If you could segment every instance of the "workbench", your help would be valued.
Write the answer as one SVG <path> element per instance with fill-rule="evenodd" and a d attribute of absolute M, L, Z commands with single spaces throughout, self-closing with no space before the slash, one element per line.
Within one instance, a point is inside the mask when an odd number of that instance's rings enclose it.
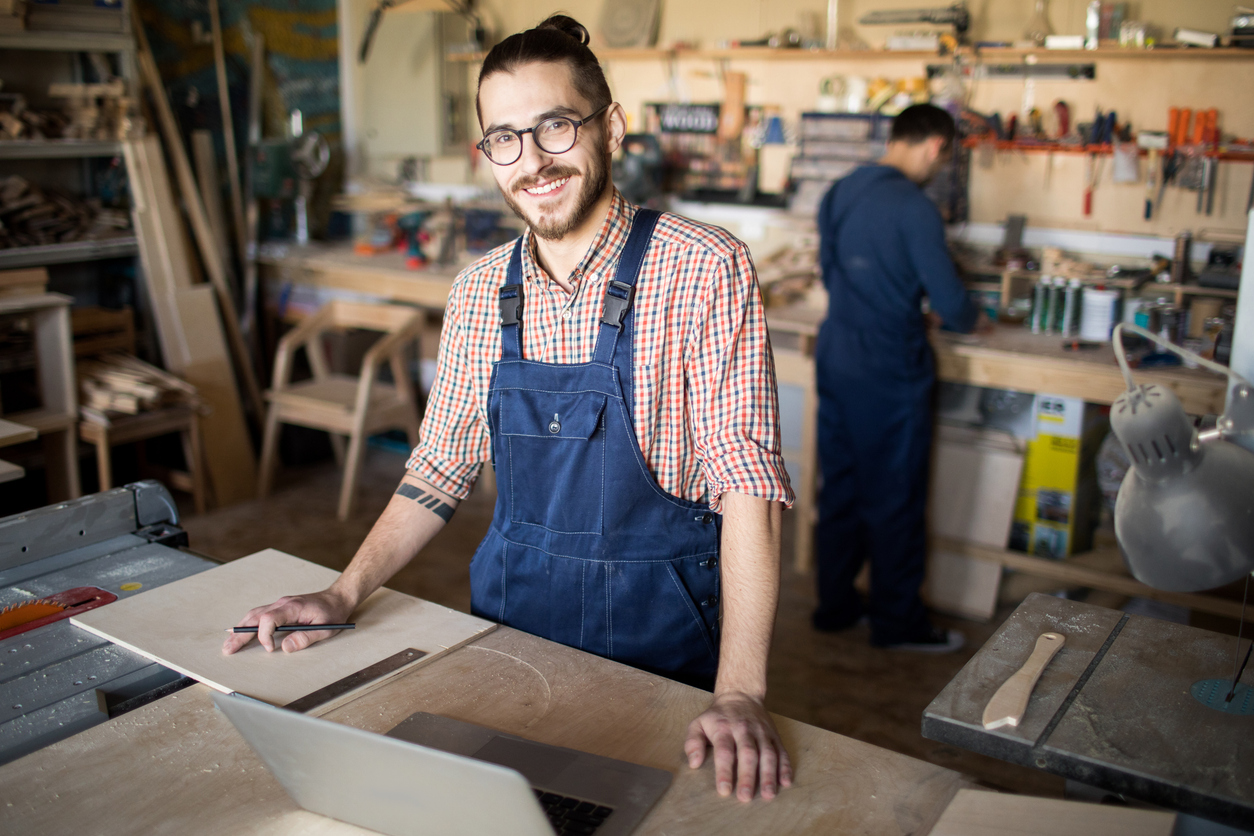
<path fill-rule="evenodd" d="M 712 760 L 695 772 L 687 767 L 682 748 L 687 726 L 709 703 L 709 693 L 504 627 L 323 714 L 326 719 L 383 734 L 418 709 L 473 722 L 537 741 L 570 747 L 664 769 L 676 776 L 671 787 L 638 830 L 638 834 L 916 834 L 928 832 L 958 790 L 969 783 L 958 773 L 795 721 L 776 717 L 777 727 L 793 760 L 797 780 L 774 801 L 745 804 L 714 793 Z M 206 685 L 195 685 L 0 768 L 0 832 L 32 834 L 124 834 L 160 832 L 186 834 L 346 834 L 366 831 L 298 809 L 224 716 L 213 708 Z"/>
<path fill-rule="evenodd" d="M 938 380 L 987 387 L 1079 398 L 1092 403 L 1111 405 L 1127 387 L 1115 359 L 1113 343 L 1103 343 L 1092 349 L 1065 350 L 1061 335 L 1032 334 L 1024 325 L 996 324 L 989 333 L 968 335 L 940 330 L 931 331 Z M 1172 389 L 1190 414 L 1218 414 L 1223 412 L 1227 387 L 1226 379 L 1205 370 L 1179 367 L 1170 369 L 1132 370 L 1139 383 L 1157 383 Z M 767 310 L 767 319 L 772 331 L 795 336 L 802 351 L 810 352 L 826 311 L 795 305 Z"/>
<path fill-rule="evenodd" d="M 1034 767 L 1113 792 L 1244 829 L 1254 829 L 1254 749 L 1249 745 L 1254 728 L 1254 697 L 1245 687 L 1234 702 L 1249 713 L 1230 713 L 1205 706 L 1189 693 L 1199 680 L 1232 678 L 1236 637 L 1035 593 L 1023 603 L 925 710 L 921 729 L 925 737 L 1018 764 Z M 1038 680 L 1020 724 L 986 731 L 981 722 L 985 706 L 1001 684 L 1025 663 L 1041 632 L 1060 632 L 1066 641 Z"/>
<path fill-rule="evenodd" d="M 259 249 L 258 260 L 269 280 L 297 288 L 327 290 L 411 304 L 442 311 L 446 305 L 453 280 L 461 269 L 470 263 L 446 266 L 430 265 L 416 270 L 406 267 L 404 253 L 392 251 L 371 255 L 360 255 L 347 243 L 312 243 L 305 245 L 270 243 Z"/>

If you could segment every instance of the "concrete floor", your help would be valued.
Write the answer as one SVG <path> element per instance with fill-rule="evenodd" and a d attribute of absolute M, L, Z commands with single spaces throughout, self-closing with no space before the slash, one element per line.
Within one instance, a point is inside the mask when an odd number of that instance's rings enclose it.
<path fill-rule="evenodd" d="M 1063 779 L 926 740 L 920 735 L 921 712 L 1012 611 L 1007 606 L 988 624 L 939 618 L 937 623 L 961 629 L 969 636 L 965 650 L 945 656 L 922 656 L 877 650 L 869 646 L 867 628 L 859 627 L 836 635 L 815 633 L 808 623 L 815 599 L 811 579 L 786 566 L 769 673 L 768 707 L 779 714 L 966 773 L 983 785 L 1020 793 L 1062 797 Z M 404 455 L 372 447 L 368 453 L 360 483 L 357 510 L 344 524 L 334 518 L 340 474 L 332 461 L 309 466 L 281 468 L 271 497 L 183 519 L 193 549 L 226 562 L 270 546 L 335 569 L 343 569 L 390 497 L 403 471 Z M 470 594 L 466 564 L 490 523 L 494 498 L 490 490 L 477 489 L 423 553 L 389 582 L 388 587 L 468 612 Z M 785 530 L 785 554 L 789 553 L 789 531 Z"/>

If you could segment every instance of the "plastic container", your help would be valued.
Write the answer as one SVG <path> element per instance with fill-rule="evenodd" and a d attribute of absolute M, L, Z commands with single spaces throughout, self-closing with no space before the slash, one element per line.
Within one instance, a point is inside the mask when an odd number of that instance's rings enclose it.
<path fill-rule="evenodd" d="M 1113 327 L 1118 320 L 1117 314 L 1121 292 L 1117 290 L 1088 289 L 1084 292 L 1079 335 L 1081 339 L 1095 341 L 1109 341 Z"/>

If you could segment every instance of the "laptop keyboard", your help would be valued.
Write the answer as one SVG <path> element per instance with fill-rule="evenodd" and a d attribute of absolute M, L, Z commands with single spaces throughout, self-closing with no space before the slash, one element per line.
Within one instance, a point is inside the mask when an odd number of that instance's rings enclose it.
<path fill-rule="evenodd" d="M 607 807 L 583 800 L 537 789 L 533 789 L 551 824 L 559 836 L 588 836 L 595 833 L 613 812 L 612 808 Z"/>

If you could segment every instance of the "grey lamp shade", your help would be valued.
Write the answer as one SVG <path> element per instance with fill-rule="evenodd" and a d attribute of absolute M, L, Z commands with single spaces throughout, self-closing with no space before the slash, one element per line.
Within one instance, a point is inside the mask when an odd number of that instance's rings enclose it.
<path fill-rule="evenodd" d="M 1111 410 L 1112 427 L 1133 462 L 1121 485 L 1115 507 L 1115 531 L 1133 576 L 1156 589 L 1175 591 L 1200 591 L 1228 584 L 1254 571 L 1254 453 L 1228 441 L 1200 443 L 1175 394 L 1154 384 L 1140 386 L 1118 398 Z"/>

